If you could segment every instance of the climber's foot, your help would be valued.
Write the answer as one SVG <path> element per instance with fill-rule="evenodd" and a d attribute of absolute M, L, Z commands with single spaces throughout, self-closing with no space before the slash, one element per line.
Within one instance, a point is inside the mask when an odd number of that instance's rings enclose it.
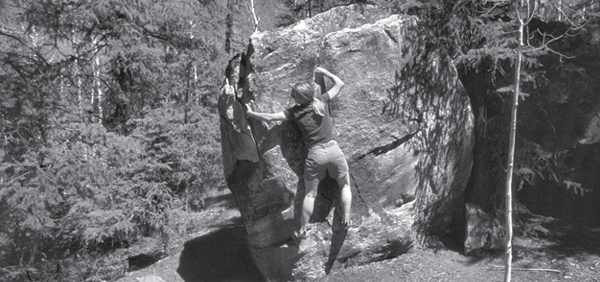
<path fill-rule="evenodd" d="M 307 232 L 306 230 L 302 231 L 298 230 L 293 233 L 292 238 L 295 243 L 299 245 L 301 241 L 307 239 Z"/>
<path fill-rule="evenodd" d="M 345 230 L 349 230 L 352 225 L 353 224 L 351 219 L 347 218 L 343 218 L 341 224 L 343 229 Z"/>

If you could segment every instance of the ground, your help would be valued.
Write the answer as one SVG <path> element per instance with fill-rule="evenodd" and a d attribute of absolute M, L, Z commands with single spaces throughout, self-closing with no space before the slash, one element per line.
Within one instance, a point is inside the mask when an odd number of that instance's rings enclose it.
<path fill-rule="evenodd" d="M 198 214 L 206 224 L 204 230 L 174 241 L 171 255 L 145 268 L 127 273 L 119 282 L 127 282 L 150 281 L 153 276 L 159 277 L 166 282 L 253 282 L 262 280 L 251 260 L 245 244 L 244 229 L 238 213 L 230 204 L 226 205 L 213 205 Z M 512 281 L 600 281 L 600 227 L 577 225 L 564 220 L 555 220 L 545 226 L 550 231 L 548 235 L 538 238 L 514 237 L 513 247 Z M 322 282 L 383 281 L 459 281 L 463 282 L 496 281 L 504 281 L 504 265 L 502 252 L 488 254 L 476 257 L 463 255 L 458 251 L 447 249 L 433 249 L 417 247 L 410 252 L 389 260 L 332 271 L 329 275 L 323 274 L 310 280 Z"/>

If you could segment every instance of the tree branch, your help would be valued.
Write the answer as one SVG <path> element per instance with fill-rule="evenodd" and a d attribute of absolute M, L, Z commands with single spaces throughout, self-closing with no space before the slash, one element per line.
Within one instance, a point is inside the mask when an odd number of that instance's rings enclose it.
<path fill-rule="evenodd" d="M 524 271 L 534 271 L 551 272 L 560 274 L 564 273 L 562 271 L 554 269 L 535 268 L 512 268 L 513 270 Z M 504 266 L 492 265 L 491 266 L 499 268 L 504 268 Z"/>
<path fill-rule="evenodd" d="M 253 17 L 254 25 L 254 31 L 255 33 L 258 29 L 258 19 L 256 15 L 255 10 L 254 0 L 251 0 L 251 12 Z"/>

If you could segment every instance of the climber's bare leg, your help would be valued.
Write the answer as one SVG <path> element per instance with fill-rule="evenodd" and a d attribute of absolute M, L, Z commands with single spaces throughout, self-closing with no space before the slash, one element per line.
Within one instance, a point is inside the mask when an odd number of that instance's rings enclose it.
<path fill-rule="evenodd" d="M 305 186 L 305 196 L 303 201 L 302 212 L 301 217 L 300 234 L 304 233 L 306 231 L 306 227 L 312 215 L 314 209 L 315 199 L 317 194 L 317 190 L 319 182 L 319 180 L 315 178 L 316 179 L 309 180 L 305 178 L 304 180 Z"/>
<path fill-rule="evenodd" d="M 342 177 L 337 179 L 338 184 L 341 189 L 341 203 L 343 215 L 342 220 L 342 225 L 347 226 L 350 222 L 351 211 L 352 195 L 350 185 L 349 173 L 346 173 L 346 175 Z"/>

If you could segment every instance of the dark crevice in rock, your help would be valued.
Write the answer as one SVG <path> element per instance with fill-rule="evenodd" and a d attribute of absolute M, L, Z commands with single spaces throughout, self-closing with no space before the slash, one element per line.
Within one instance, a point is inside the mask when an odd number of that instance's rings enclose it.
<path fill-rule="evenodd" d="M 363 199 L 360 188 L 357 181 L 352 173 L 350 173 L 350 177 L 352 178 L 352 182 L 354 182 L 356 189 L 357 193 L 356 193 L 361 202 L 366 206 L 369 207 L 369 206 L 365 200 Z"/>
<path fill-rule="evenodd" d="M 396 140 L 389 144 L 377 147 L 365 154 L 357 156 L 355 159 L 360 160 L 370 154 L 377 156 L 384 154 L 398 147 L 409 140 L 421 130 L 418 130 L 414 132 L 406 135 L 401 138 L 397 138 L 393 136 L 392 137 L 396 138 Z"/>
<path fill-rule="evenodd" d="M 225 124 L 226 124 L 231 127 L 237 132 L 245 135 L 251 138 L 253 141 L 256 148 L 256 151 L 259 158 L 262 159 L 262 154 L 261 156 L 260 151 L 257 143 L 253 135 L 245 132 L 240 129 L 234 124 L 228 121 L 228 119 L 222 115 L 220 115 L 221 120 L 223 120 Z"/>
<path fill-rule="evenodd" d="M 166 257 L 168 255 L 162 252 L 152 252 L 154 253 L 142 254 L 141 254 L 127 258 L 128 264 L 128 272 L 139 270 L 147 267 L 157 262 L 161 259 Z"/>
<path fill-rule="evenodd" d="M 389 38 L 396 43 L 399 43 L 398 39 L 387 29 L 384 29 L 385 33 L 389 36 L 387 37 L 391 37 Z"/>
<path fill-rule="evenodd" d="M 220 115 L 220 117 L 226 124 L 234 129 L 234 131 L 238 132 L 239 133 L 244 133 L 240 130 L 239 130 L 235 124 L 229 122 L 227 118 L 222 115 Z"/>
<path fill-rule="evenodd" d="M 372 262 L 380 261 L 394 258 L 409 252 L 414 246 L 414 242 L 407 238 L 401 238 L 403 239 L 389 241 L 381 247 L 382 248 L 374 253 L 378 254 L 372 258 L 371 261 Z"/>

